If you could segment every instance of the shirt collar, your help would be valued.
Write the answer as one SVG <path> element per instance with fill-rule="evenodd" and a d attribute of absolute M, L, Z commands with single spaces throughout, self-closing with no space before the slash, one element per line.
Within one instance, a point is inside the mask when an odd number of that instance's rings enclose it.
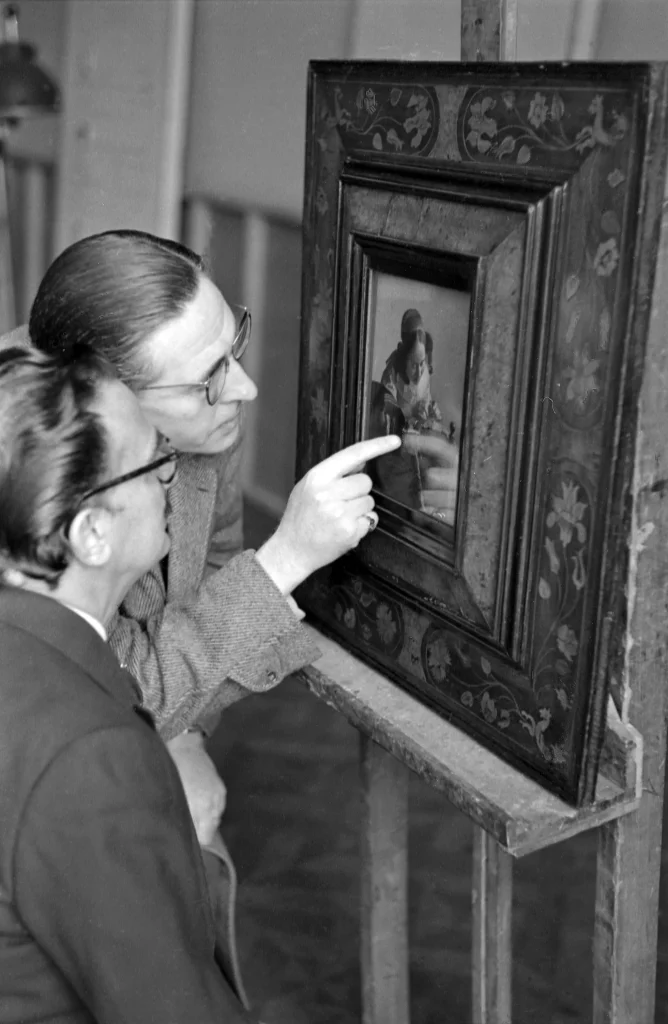
<path fill-rule="evenodd" d="M 102 624 L 98 620 L 88 613 L 66 602 L 60 602 L 63 604 L 90 624 L 92 628 L 96 631 L 103 641 L 107 642 L 108 638 L 106 630 Z"/>

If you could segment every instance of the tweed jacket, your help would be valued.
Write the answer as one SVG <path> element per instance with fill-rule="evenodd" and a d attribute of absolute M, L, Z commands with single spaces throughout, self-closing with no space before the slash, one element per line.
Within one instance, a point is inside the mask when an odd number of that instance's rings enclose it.
<path fill-rule="evenodd" d="M 137 678 L 148 710 L 165 741 L 250 693 L 270 689 L 290 673 L 321 656 L 286 600 L 257 561 L 252 550 L 243 552 L 240 474 L 241 444 L 233 449 L 218 456 L 183 455 L 179 461 L 179 475 L 169 494 L 171 510 L 168 517 L 171 546 L 167 566 L 167 584 L 164 571 L 158 565 L 133 586 L 115 617 L 107 625 L 111 647 L 121 663 Z M 0 338 L 0 346 L 31 344 L 25 325 Z"/>
<path fill-rule="evenodd" d="M 235 554 L 241 547 L 241 501 L 239 481 L 240 446 L 235 451 L 217 456 L 183 455 L 180 460 L 178 478 L 169 493 L 170 509 L 168 518 L 171 546 L 167 564 L 167 585 L 159 565 L 134 585 L 113 620 L 108 625 L 111 645 L 120 662 L 138 679 L 146 706 L 155 719 L 162 737 L 167 739 L 248 694 L 272 688 L 288 674 L 316 659 L 320 654 L 289 605 L 250 550 Z"/>
<path fill-rule="evenodd" d="M 133 678 L 121 669 L 112 652 L 88 623 L 52 598 L 0 587 L 0 702 L 0 1024 L 194 1024 L 241 1024 L 251 1019 L 236 1000 L 216 963 L 213 925 L 200 852 L 177 770 L 144 711 L 136 706 L 140 696 Z"/>

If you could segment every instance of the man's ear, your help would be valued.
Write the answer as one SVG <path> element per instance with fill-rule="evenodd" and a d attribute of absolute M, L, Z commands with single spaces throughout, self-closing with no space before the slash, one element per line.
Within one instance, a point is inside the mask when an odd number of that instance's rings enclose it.
<path fill-rule="evenodd" d="M 11 568 L 7 568 L 0 573 L 0 581 L 5 585 L 17 587 L 24 587 L 27 581 L 26 575 L 18 569 Z"/>
<path fill-rule="evenodd" d="M 111 556 L 112 551 L 111 542 L 111 514 L 103 508 L 96 507 L 81 509 L 73 519 L 68 534 L 70 546 L 74 557 L 83 564 L 92 568 L 100 568 L 107 564 Z"/>

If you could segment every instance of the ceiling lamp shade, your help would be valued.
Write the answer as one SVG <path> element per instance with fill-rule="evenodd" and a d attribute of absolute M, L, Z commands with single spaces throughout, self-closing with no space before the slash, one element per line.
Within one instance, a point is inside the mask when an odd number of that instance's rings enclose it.
<path fill-rule="evenodd" d="M 59 109 L 60 96 L 58 87 L 51 77 L 35 62 L 36 50 L 32 45 L 19 41 L 17 12 L 11 5 L 4 9 L 2 18 L 4 30 L 0 42 L 0 121 L 14 122 L 29 117 L 53 113 Z"/>

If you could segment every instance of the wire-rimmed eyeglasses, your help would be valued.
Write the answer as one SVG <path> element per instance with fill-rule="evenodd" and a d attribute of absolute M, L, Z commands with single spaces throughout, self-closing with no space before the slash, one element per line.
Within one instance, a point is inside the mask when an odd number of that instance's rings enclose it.
<path fill-rule="evenodd" d="M 250 338 L 251 328 L 251 315 L 249 310 L 242 306 L 232 306 L 237 315 L 237 329 L 230 353 L 225 355 L 215 364 L 206 380 L 200 382 L 163 385 L 153 385 L 143 388 L 143 390 L 164 390 L 176 388 L 204 389 L 209 406 L 215 406 L 221 398 L 230 364 L 230 356 L 237 360 L 241 358 L 247 347 Z"/>
<path fill-rule="evenodd" d="M 174 481 L 177 472 L 179 452 L 171 448 L 164 455 L 132 471 L 114 478 L 86 492 L 80 500 L 80 504 L 94 496 L 138 477 L 155 471 L 162 485 L 169 485 Z M 170 446 L 164 444 L 161 446 L 164 450 Z"/>

